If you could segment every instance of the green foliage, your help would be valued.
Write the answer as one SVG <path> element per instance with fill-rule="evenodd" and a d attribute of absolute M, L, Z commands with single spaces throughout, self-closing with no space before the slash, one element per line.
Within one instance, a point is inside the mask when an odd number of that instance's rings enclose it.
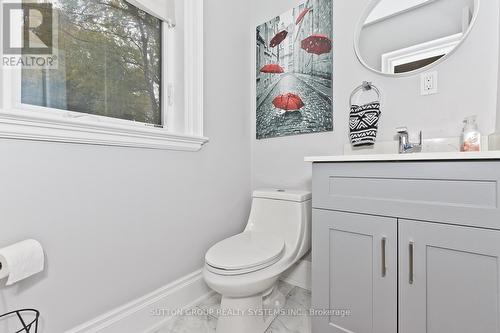
<path fill-rule="evenodd" d="M 93 114 L 154 124 L 161 124 L 160 92 L 161 86 L 161 21 L 122 0 L 60 0 L 55 11 L 58 16 L 59 25 L 58 34 L 59 68 L 54 70 L 23 70 L 23 102 L 43 106 L 55 107 L 67 110 Z"/>

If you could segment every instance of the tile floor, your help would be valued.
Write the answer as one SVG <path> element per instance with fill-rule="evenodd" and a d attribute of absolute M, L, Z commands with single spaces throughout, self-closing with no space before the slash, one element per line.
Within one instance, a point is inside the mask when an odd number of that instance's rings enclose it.
<path fill-rule="evenodd" d="M 220 307 L 220 303 L 221 299 L 220 295 L 216 294 L 208 298 L 195 306 L 194 311 L 200 311 L 199 315 L 174 317 L 155 333 L 215 333 L 217 322 L 217 311 Z M 284 310 L 309 310 L 311 302 L 311 295 L 309 291 L 291 285 L 284 282 L 279 282 L 277 290 L 269 296 L 272 300 L 279 299 L 284 300 Z M 311 324 L 310 317 L 303 315 L 293 315 L 288 313 L 285 315 L 281 315 L 274 319 L 266 333 L 311 333 Z"/>

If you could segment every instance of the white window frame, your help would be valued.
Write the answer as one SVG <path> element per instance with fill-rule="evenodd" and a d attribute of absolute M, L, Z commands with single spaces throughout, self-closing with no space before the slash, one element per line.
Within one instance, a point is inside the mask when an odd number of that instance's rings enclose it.
<path fill-rule="evenodd" d="M 184 0 L 184 28 L 184 48 L 183 52 L 184 62 L 184 110 L 174 109 L 173 90 L 176 86 L 175 79 L 174 34 L 169 22 L 163 18 L 162 35 L 162 116 L 165 126 L 160 128 L 130 121 L 88 114 L 20 104 L 21 76 L 19 69 L 1 69 L 0 74 L 0 138 L 113 146 L 190 151 L 199 151 L 209 140 L 203 134 L 203 0 Z M 155 14 L 154 8 L 142 8 L 151 13 Z M 3 12 L 0 5 L 0 18 Z M 166 57 L 167 52 L 173 56 Z M 0 37 L 2 33 L 0 25 Z"/>
<path fill-rule="evenodd" d="M 448 54 L 454 50 L 460 43 L 464 36 L 463 32 L 434 40 L 394 51 L 388 53 L 382 54 L 381 58 L 382 66 L 382 72 L 385 73 L 394 74 L 397 66 L 414 62 L 425 59 Z"/>

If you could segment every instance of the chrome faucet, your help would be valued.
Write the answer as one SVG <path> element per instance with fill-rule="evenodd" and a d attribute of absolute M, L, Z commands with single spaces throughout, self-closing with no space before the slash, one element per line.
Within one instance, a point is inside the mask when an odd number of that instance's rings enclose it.
<path fill-rule="evenodd" d="M 399 154 L 402 154 L 417 153 L 421 152 L 423 147 L 423 136 L 422 131 L 420 131 L 419 138 L 419 143 L 411 143 L 409 137 L 409 132 L 407 128 L 405 127 L 401 127 L 396 129 L 398 134 L 397 134 L 399 141 Z"/>

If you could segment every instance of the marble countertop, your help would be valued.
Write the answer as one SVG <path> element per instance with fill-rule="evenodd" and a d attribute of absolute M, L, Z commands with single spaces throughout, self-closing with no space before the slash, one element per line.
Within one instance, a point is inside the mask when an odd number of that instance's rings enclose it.
<path fill-rule="evenodd" d="M 383 154 L 361 155 L 348 155 L 326 156 L 318 156 L 306 157 L 304 161 L 308 162 L 318 163 L 325 162 L 372 162 L 395 161 L 436 161 L 467 160 L 500 160 L 500 151 L 484 151 L 482 152 L 442 152 L 403 154 Z"/>

